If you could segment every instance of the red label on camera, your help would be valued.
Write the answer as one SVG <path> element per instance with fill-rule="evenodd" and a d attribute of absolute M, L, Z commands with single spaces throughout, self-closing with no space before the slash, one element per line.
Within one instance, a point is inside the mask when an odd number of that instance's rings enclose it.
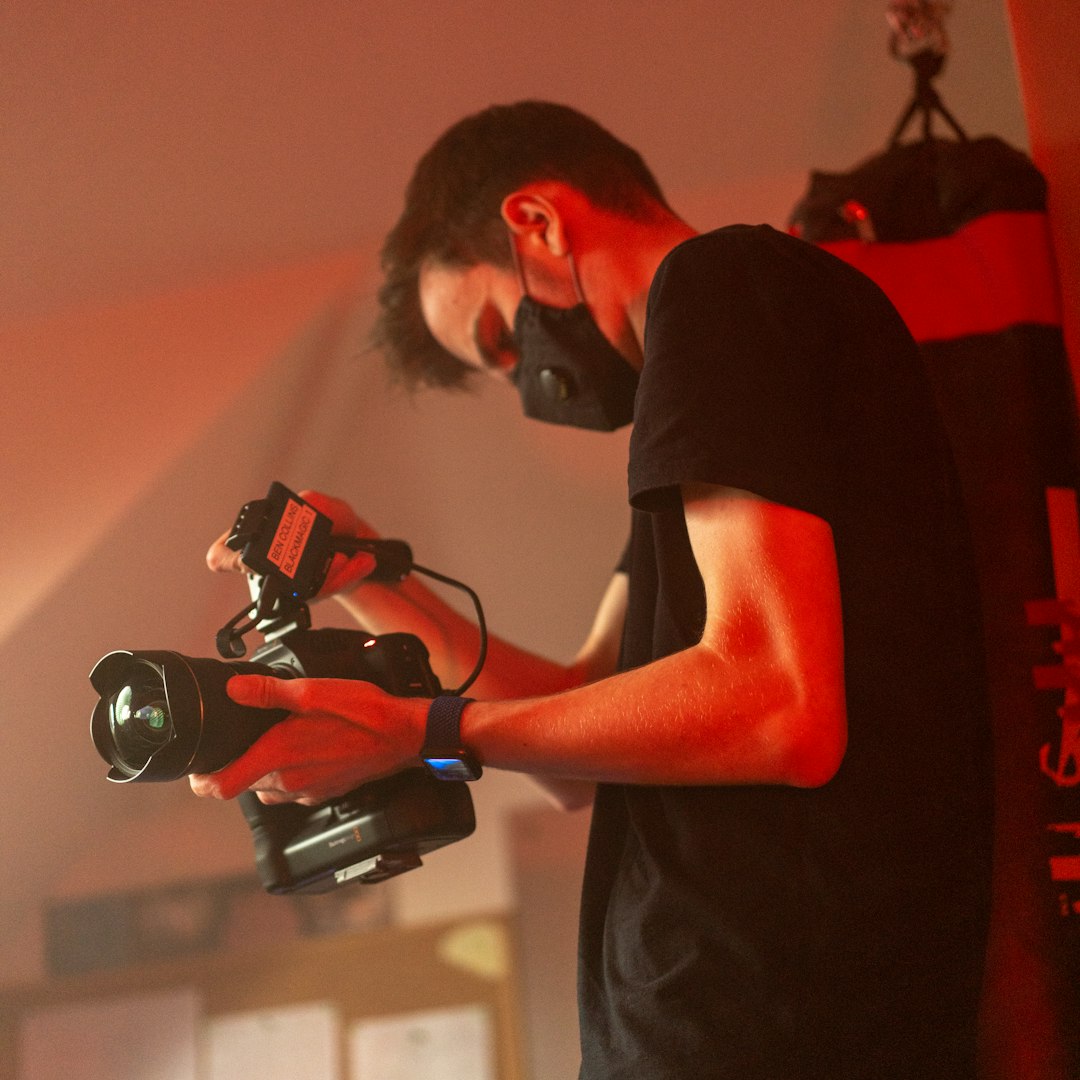
<path fill-rule="evenodd" d="M 267 558 L 284 574 L 291 579 L 295 578 L 301 560 L 317 514 L 313 508 L 289 498 L 284 512 L 275 532 Z"/>

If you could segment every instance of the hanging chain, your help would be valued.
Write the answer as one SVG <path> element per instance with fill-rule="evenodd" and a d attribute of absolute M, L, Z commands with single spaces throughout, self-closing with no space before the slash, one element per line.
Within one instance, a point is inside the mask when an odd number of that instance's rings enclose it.
<path fill-rule="evenodd" d="M 940 115 L 962 142 L 967 140 L 966 134 L 945 106 L 933 85 L 934 79 L 941 73 L 950 47 L 944 24 L 953 4 L 947 0 L 890 0 L 885 17 L 891 29 L 889 49 L 892 56 L 909 64 L 915 75 L 915 93 L 911 103 L 894 130 L 890 143 L 893 148 L 898 145 L 908 124 L 913 118 L 921 117 L 923 141 L 931 141 L 934 114 Z"/>
<path fill-rule="evenodd" d="M 886 14 L 886 18 L 891 30 L 889 47 L 891 56 L 909 62 L 916 56 L 927 54 L 943 58 L 949 52 L 949 42 L 944 23 L 952 7 L 950 0 L 890 0 Z"/>

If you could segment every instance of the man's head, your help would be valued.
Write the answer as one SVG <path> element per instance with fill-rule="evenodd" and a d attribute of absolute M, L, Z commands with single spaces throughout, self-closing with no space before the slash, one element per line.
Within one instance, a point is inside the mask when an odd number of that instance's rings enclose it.
<path fill-rule="evenodd" d="M 533 182 L 554 181 L 573 188 L 598 209 L 632 219 L 649 220 L 670 211 L 656 181 L 638 153 L 589 118 L 566 106 L 527 100 L 513 105 L 491 107 L 452 126 L 421 159 L 407 188 L 405 210 L 385 242 L 382 258 L 385 280 L 379 295 L 381 309 L 373 338 L 398 378 L 408 385 L 460 386 L 472 368 L 437 342 L 425 323 L 420 301 L 421 269 L 439 267 L 452 270 L 483 265 L 506 269 L 512 266 L 512 254 L 503 207 L 507 197 Z"/>

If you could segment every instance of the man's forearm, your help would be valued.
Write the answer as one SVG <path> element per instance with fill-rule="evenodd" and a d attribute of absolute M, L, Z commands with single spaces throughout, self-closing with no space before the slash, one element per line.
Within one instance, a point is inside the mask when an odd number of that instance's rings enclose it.
<path fill-rule="evenodd" d="M 736 664 L 700 645 L 630 672 L 552 696 L 516 701 L 478 702 L 463 714 L 463 739 L 489 766 L 585 781 L 661 784 L 777 784 L 815 786 L 828 781 L 840 763 L 846 738 L 842 686 L 830 677 L 819 686 L 800 685 L 770 664 Z"/>

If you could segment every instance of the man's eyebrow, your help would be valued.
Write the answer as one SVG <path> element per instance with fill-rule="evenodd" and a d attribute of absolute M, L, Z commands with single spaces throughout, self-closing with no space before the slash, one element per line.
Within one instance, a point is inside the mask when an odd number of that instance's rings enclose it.
<path fill-rule="evenodd" d="M 477 316 L 471 328 L 471 337 L 483 365 L 487 369 L 497 369 L 499 365 L 497 356 L 493 353 L 491 348 L 483 339 L 481 333 L 481 325 L 485 312 L 481 311 Z"/>
<path fill-rule="evenodd" d="M 478 314 L 472 323 L 471 332 L 471 339 L 481 360 L 485 367 L 489 367 L 493 366 L 493 358 L 488 348 L 482 340 L 480 331 L 481 323 L 481 315 Z"/>

